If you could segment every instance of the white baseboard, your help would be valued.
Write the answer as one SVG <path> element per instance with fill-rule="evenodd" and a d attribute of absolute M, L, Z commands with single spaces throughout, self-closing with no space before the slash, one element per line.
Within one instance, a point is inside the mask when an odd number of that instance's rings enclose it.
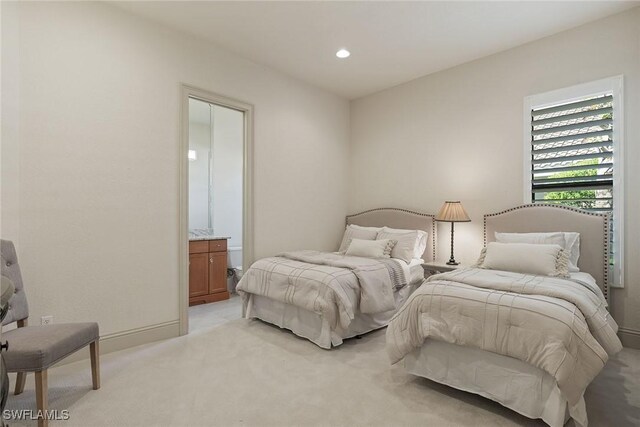
<path fill-rule="evenodd" d="M 156 341 L 172 338 L 179 336 L 179 320 L 176 320 L 129 330 L 106 335 L 100 337 L 100 355 L 105 354 L 144 344 L 150 343 Z M 89 346 L 82 349 L 62 360 L 57 365 L 61 365 L 89 358 Z"/>
<path fill-rule="evenodd" d="M 624 347 L 627 347 L 636 349 L 640 349 L 640 331 L 634 329 L 624 328 L 620 327 L 618 333 Z"/>

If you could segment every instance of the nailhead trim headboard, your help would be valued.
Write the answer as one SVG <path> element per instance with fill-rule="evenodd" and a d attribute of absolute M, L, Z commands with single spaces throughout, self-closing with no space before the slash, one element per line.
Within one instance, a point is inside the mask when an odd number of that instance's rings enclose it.
<path fill-rule="evenodd" d="M 346 225 L 353 224 L 363 226 L 371 226 L 378 227 L 387 226 L 392 228 L 407 229 L 417 229 L 425 231 L 429 234 L 428 239 L 427 248 L 422 256 L 425 261 L 434 261 L 436 258 L 436 230 L 435 215 L 417 212 L 405 209 L 397 208 L 377 208 L 346 216 Z"/>
<path fill-rule="evenodd" d="M 572 207 L 548 204 L 526 204 L 498 212 L 484 215 L 484 245 L 494 240 L 494 231 L 509 232 L 580 232 L 580 257 L 577 267 L 593 276 L 608 300 L 609 275 L 610 233 L 610 214 L 585 211 Z"/>

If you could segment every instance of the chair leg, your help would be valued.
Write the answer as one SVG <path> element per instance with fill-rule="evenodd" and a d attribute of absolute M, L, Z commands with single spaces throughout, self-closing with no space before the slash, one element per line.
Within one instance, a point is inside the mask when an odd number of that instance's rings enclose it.
<path fill-rule="evenodd" d="M 14 394 L 17 395 L 21 394 L 24 390 L 26 379 L 27 372 L 18 372 L 16 377 L 16 381 Z"/>
<path fill-rule="evenodd" d="M 26 372 L 18 372 L 17 374 L 14 394 L 17 395 L 21 394 L 24 390 L 26 379 Z M 17 320 L 17 327 L 20 328 L 24 327 L 28 325 L 28 318 Z"/>
<path fill-rule="evenodd" d="M 48 427 L 48 414 L 46 413 L 48 409 L 48 372 L 45 368 L 45 370 L 35 372 L 36 396 L 37 408 L 41 416 L 38 420 L 38 427 Z"/>
<path fill-rule="evenodd" d="M 93 389 L 96 390 L 100 388 L 100 374 L 99 351 L 99 339 L 90 344 L 90 354 L 92 375 Z"/>

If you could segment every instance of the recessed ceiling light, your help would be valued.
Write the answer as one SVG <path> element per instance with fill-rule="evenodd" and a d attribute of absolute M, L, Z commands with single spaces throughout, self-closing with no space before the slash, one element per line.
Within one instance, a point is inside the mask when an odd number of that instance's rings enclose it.
<path fill-rule="evenodd" d="M 341 49 L 337 51 L 336 54 L 337 57 L 342 59 L 346 58 L 350 56 L 350 52 L 348 50 L 344 49 Z"/>

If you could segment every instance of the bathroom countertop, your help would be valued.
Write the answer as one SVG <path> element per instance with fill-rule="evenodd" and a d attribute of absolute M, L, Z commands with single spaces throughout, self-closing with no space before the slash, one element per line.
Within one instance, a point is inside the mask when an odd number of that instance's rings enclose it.
<path fill-rule="evenodd" d="M 189 229 L 189 241 L 206 240 L 212 240 L 231 239 L 227 236 L 219 236 L 215 234 L 213 229 Z"/>

